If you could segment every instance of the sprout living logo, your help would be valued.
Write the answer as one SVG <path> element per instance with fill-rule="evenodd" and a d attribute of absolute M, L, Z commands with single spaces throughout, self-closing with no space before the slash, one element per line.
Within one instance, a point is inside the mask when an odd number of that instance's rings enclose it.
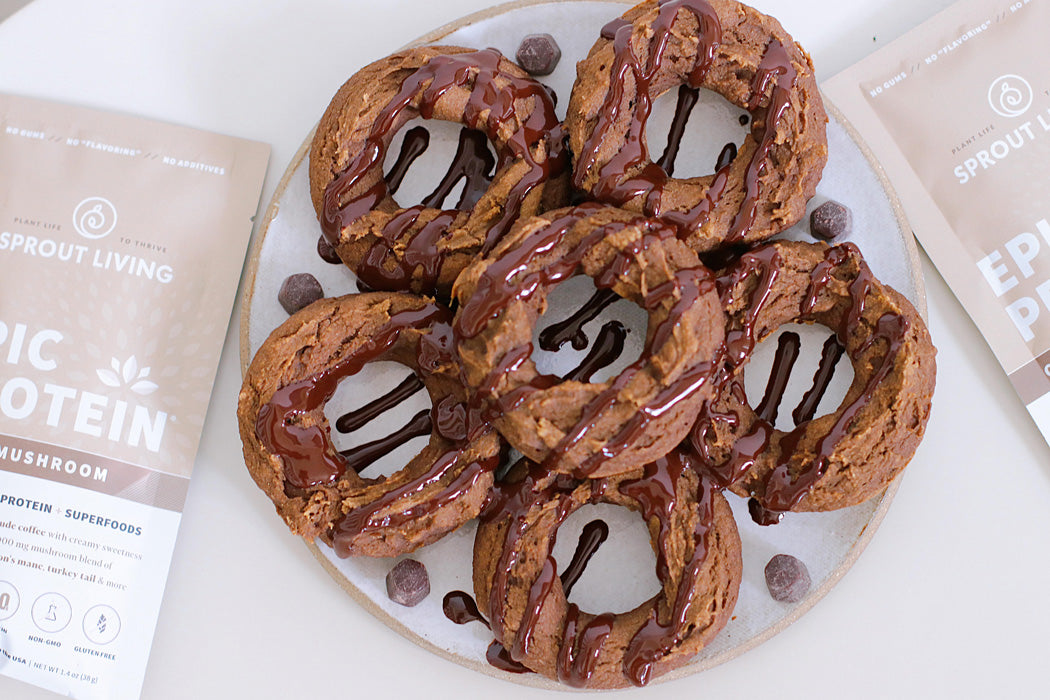
<path fill-rule="evenodd" d="M 117 220 L 117 212 L 112 203 L 103 197 L 90 197 L 81 201 L 74 210 L 73 223 L 75 230 L 84 237 L 90 239 L 101 239 L 113 231 Z"/>
<path fill-rule="evenodd" d="M 988 100 L 991 107 L 1000 116 L 1012 118 L 1021 116 L 1028 110 L 1032 103 L 1033 93 L 1031 86 L 1024 78 L 1014 74 L 1006 74 L 995 79 L 989 88 L 988 95 Z"/>

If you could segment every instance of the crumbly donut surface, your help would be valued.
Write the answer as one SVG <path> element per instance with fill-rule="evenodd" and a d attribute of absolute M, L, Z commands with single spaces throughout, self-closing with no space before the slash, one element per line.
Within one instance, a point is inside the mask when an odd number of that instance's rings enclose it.
<path fill-rule="evenodd" d="M 731 287 L 723 289 L 730 335 L 749 326 L 757 343 L 786 322 L 819 323 L 835 331 L 848 326 L 843 361 L 853 362 L 854 380 L 837 410 L 803 423 L 791 431 L 771 430 L 767 447 L 756 456 L 754 465 L 731 490 L 764 502 L 770 475 L 779 465 L 794 479 L 822 463 L 823 473 L 792 510 L 827 511 L 861 503 L 881 493 L 906 466 L 922 438 L 929 415 L 935 383 L 935 350 L 922 317 L 903 296 L 874 278 L 854 247 L 838 266 L 826 267 L 832 249 L 828 244 L 778 241 L 752 251 L 755 256 L 776 252 L 775 279 L 763 287 L 763 268 L 733 278 L 730 270 Z M 763 428 L 747 398 L 728 381 L 707 409 L 707 415 L 734 415 L 735 422 L 709 421 L 705 447 L 718 461 L 729 458 L 739 440 Z M 896 342 L 891 342 L 879 328 L 894 321 L 907 327 Z M 819 278 L 819 293 L 813 298 L 814 280 Z M 761 308 L 754 309 L 754 299 L 763 298 Z M 737 370 L 747 372 L 747 364 Z"/>
<path fill-rule="evenodd" d="M 280 388 L 316 376 L 368 342 L 397 313 L 423 308 L 428 301 L 414 295 L 394 293 L 371 293 L 319 300 L 288 319 L 267 338 L 254 358 L 244 378 L 238 404 L 238 420 L 245 462 L 255 482 L 272 500 L 279 514 L 294 534 L 331 543 L 332 529 L 343 517 L 424 476 L 442 455 L 455 448 L 454 443 L 433 432 L 428 445 L 402 469 L 387 477 L 365 479 L 349 469 L 331 483 L 303 489 L 290 485 L 283 456 L 271 452 L 256 430 L 260 411 Z M 392 557 L 431 542 L 477 516 L 494 478 L 489 470 L 461 497 L 396 527 L 369 527 L 348 545 L 350 553 Z M 428 504 L 431 499 L 472 464 L 497 458 L 500 443 L 493 431 L 489 431 L 462 447 L 456 466 L 436 482 L 407 494 L 376 514 L 376 520 Z M 463 392 L 455 365 L 445 364 L 421 375 L 434 403 L 448 396 L 461 397 Z M 418 348 L 425 329 L 407 328 L 378 359 L 398 362 L 418 372 Z M 325 432 L 331 429 L 322 409 L 300 416 L 299 425 L 319 425 Z"/>
<path fill-rule="evenodd" d="M 557 472 L 573 473 L 601 453 L 629 422 L 648 410 L 663 392 L 704 365 L 713 374 L 724 334 L 724 318 L 712 283 L 699 292 L 660 347 L 647 347 L 650 357 L 619 391 L 614 402 L 597 416 L 581 438 L 566 448 L 566 436 L 585 419 L 586 412 L 618 379 L 600 383 L 564 381 L 529 393 L 517 406 L 494 415 L 494 425 L 511 444 L 535 462 L 544 462 Z M 648 222 L 636 215 L 605 206 L 586 209 L 562 209 L 519 222 L 491 255 L 471 263 L 458 280 L 454 293 L 460 304 L 456 319 L 457 327 L 471 310 L 474 296 L 485 297 L 492 292 L 482 284 L 505 259 L 571 221 L 559 242 L 530 257 L 518 273 L 523 280 L 540 275 L 549 267 L 579 253 L 585 240 L 597 232 L 600 236 L 582 256 L 578 272 L 598 279 L 618 257 L 630 261 L 611 288 L 616 294 L 640 304 L 657 288 L 675 283 L 677 272 L 688 269 L 705 270 L 693 251 L 672 236 L 651 237 Z M 492 391 L 478 398 L 496 402 L 516 391 L 527 391 L 540 374 L 530 357 L 503 374 L 499 368 L 531 343 L 534 328 L 545 307 L 550 284 L 542 284 L 533 292 L 508 298 L 474 337 L 458 338 L 457 350 L 464 380 L 472 392 Z M 705 382 L 652 418 L 630 445 L 585 474 L 594 478 L 626 472 L 666 454 L 685 436 L 702 401 L 710 394 L 710 382 Z M 649 342 L 686 292 L 681 290 L 650 310 Z"/>
<path fill-rule="evenodd" d="M 668 180 L 660 189 L 658 212 L 646 211 L 652 187 L 623 202 L 610 202 L 629 210 L 673 217 L 708 201 L 711 210 L 696 228 L 683 232 L 686 241 L 700 253 L 727 243 L 762 241 L 800 221 L 827 162 L 826 116 L 810 58 L 775 19 L 733 0 L 707 0 L 721 24 L 721 37 L 709 67 L 697 87 L 714 91 L 733 104 L 752 112 L 752 128 L 729 166 L 724 184 L 714 175 Z M 623 96 L 617 105 L 609 101 L 616 59 L 613 39 L 600 38 L 577 68 L 577 75 L 566 117 L 566 128 L 574 158 L 574 184 L 592 194 L 603 178 L 623 182 L 643 175 L 653 161 L 642 130 L 643 161 L 624 171 L 602 173 L 603 167 L 631 143 L 627 140 L 631 122 L 638 118 L 637 80 L 627 71 Z M 651 100 L 685 82 L 697 63 L 699 22 L 693 13 L 679 9 L 660 64 L 647 90 Z M 775 124 L 769 154 L 750 165 L 760 147 L 760 137 L 767 124 L 773 81 L 756 86 L 756 75 L 773 40 L 781 44 L 796 75 L 786 108 Z M 633 24 L 631 49 L 640 65 L 650 61 L 656 44 L 653 26 L 662 7 L 656 0 L 648 0 L 628 10 L 622 17 Z M 750 174 L 757 176 L 758 190 L 753 222 L 734 240 L 733 229 L 738 214 L 747 206 L 746 184 Z M 602 115 L 615 107 L 617 116 L 601 137 L 592 159 L 589 145 Z"/>
<path fill-rule="evenodd" d="M 442 260 L 437 280 L 428 280 L 417 265 L 404 291 L 436 293 L 445 299 L 458 273 L 480 252 L 490 230 L 505 215 L 509 193 L 531 174 L 530 164 L 519 158 L 509 160 L 496 172 L 487 191 L 470 211 L 452 212 L 420 207 L 417 215 L 388 193 L 368 212 L 342 229 L 333 244 L 339 256 L 351 269 L 359 269 L 375 245 L 391 238 L 391 221 L 399 230 L 390 243 L 391 252 L 380 263 L 390 271 L 401 262 L 412 239 L 439 217 L 455 214 L 441 225 L 442 232 L 434 251 Z M 323 216 L 326 189 L 365 149 L 377 118 L 398 94 L 405 80 L 437 58 L 474 53 L 474 49 L 451 46 L 429 46 L 404 50 L 370 64 L 349 78 L 333 97 L 318 126 L 311 145 L 309 167 L 311 199 L 319 219 Z M 429 118 L 455 122 L 479 129 L 491 112 L 473 115 L 467 110 L 474 84 L 455 85 L 440 94 Z M 568 173 L 558 173 L 530 188 L 521 203 L 517 216 L 529 216 L 567 203 Z M 524 128 L 535 110 L 549 110 L 556 124 L 552 108 L 534 97 L 515 99 L 492 142 L 497 151 Z M 346 198 L 360 197 L 376 187 L 385 187 L 382 159 L 346 192 Z M 510 79 L 526 81 L 538 86 L 526 72 L 508 60 L 500 59 L 493 89 L 509 90 Z M 396 132 L 407 122 L 420 116 L 422 91 L 418 91 L 383 137 L 384 148 L 388 148 Z M 530 146 L 532 158 L 543 165 L 560 146 L 560 135 L 548 134 Z M 401 228 L 396 221 L 414 215 L 412 225 Z"/>

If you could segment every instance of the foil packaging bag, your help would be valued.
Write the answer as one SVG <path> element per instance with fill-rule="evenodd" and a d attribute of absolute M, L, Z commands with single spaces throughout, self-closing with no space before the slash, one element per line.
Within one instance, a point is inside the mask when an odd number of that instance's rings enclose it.
<path fill-rule="evenodd" d="M 0 673 L 77 698 L 134 698 L 139 696 L 189 481 L 269 156 L 269 146 L 173 125 L 0 94 L 0 611 Z"/>
<path fill-rule="evenodd" d="M 1050 192 L 1050 60 L 1045 48 L 1050 6 L 1047 0 L 964 0 L 949 7 L 917 28 L 826 82 L 822 87 L 872 148 L 897 190 L 919 241 L 982 333 L 1046 440 L 1050 441 Z"/>

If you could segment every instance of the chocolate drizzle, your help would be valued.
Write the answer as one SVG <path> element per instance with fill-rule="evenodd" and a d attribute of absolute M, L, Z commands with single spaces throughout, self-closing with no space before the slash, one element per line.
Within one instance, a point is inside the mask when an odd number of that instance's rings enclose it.
<path fill-rule="evenodd" d="M 444 596 L 442 604 L 443 613 L 449 620 L 458 625 L 467 624 L 471 622 L 479 622 L 489 629 L 491 625 L 480 612 L 472 596 L 462 591 L 456 590 L 450 592 Z"/>
<path fill-rule="evenodd" d="M 759 420 L 774 425 L 776 421 L 779 406 L 781 402 L 794 364 L 798 357 L 801 345 L 799 334 L 792 332 L 785 332 L 780 336 L 766 390 L 762 400 L 756 410 Z"/>
<path fill-rule="evenodd" d="M 449 167 L 436 189 L 422 201 L 422 206 L 429 208 L 441 207 L 447 197 L 458 182 L 462 179 L 466 180 L 463 191 L 455 207 L 458 211 L 470 211 L 488 188 L 491 181 L 495 160 L 489 151 L 485 134 L 475 130 L 465 128 L 460 131 L 457 150 Z"/>
<path fill-rule="evenodd" d="M 799 425 L 813 418 L 818 406 L 829 386 L 838 362 L 845 351 L 845 348 L 836 335 L 832 335 L 824 342 L 821 358 L 810 389 L 805 394 L 797 407 L 793 410 L 792 415 L 795 425 Z"/>
<path fill-rule="evenodd" d="M 500 71 L 501 54 L 493 48 L 479 51 L 434 56 L 404 80 L 397 95 L 380 111 L 360 151 L 326 188 L 320 220 L 326 237 L 333 246 L 338 244 L 343 230 L 369 213 L 389 196 L 391 189 L 382 177 L 364 191 L 359 191 L 374 168 L 382 166 L 392 131 L 416 112 L 425 119 L 432 118 L 437 101 L 454 86 L 471 90 L 462 114 L 466 126 L 479 132 L 496 145 L 500 171 L 521 160 L 529 166 L 522 178 L 511 186 L 500 218 L 486 231 L 480 253 L 487 253 L 516 219 L 526 195 L 546 179 L 561 172 L 566 165 L 560 127 L 550 95 L 538 82 Z M 415 275 L 425 289 L 433 290 L 446 257 L 438 245 L 460 213 L 456 210 L 433 212 L 428 206 L 444 199 L 456 181 L 465 175 L 469 180 L 459 204 L 464 207 L 479 196 L 479 189 L 490 167 L 487 147 L 473 131 L 461 133 L 457 162 L 439 187 L 424 204 L 399 210 L 383 227 L 381 236 L 372 246 L 355 272 L 373 289 L 390 290 L 406 289 Z M 516 115 L 516 103 L 530 101 L 535 107 L 520 123 Z M 391 170 L 391 180 L 398 186 L 411 158 L 406 155 L 405 165 Z M 549 153 L 541 161 L 534 155 L 536 144 L 545 140 Z M 409 154 L 420 146 L 418 135 L 409 142 Z M 505 124 L 518 124 L 517 130 L 508 135 Z"/>
<path fill-rule="evenodd" d="M 568 381 L 590 382 L 592 377 L 595 373 L 608 366 L 622 355 L 627 334 L 627 330 L 619 321 L 608 321 L 601 329 L 591 349 L 578 366 L 563 378 Z"/>
<path fill-rule="evenodd" d="M 586 203 L 563 214 L 504 253 L 487 267 L 471 297 L 463 304 L 456 318 L 455 331 L 461 339 L 475 338 L 500 311 L 514 301 L 526 301 L 540 288 L 548 288 L 575 274 L 586 252 L 603 239 L 632 226 L 639 228 L 642 235 L 618 253 L 594 281 L 600 290 L 610 290 L 645 248 L 674 235 L 673 231 L 658 222 L 642 218 L 596 226 L 570 251 L 538 269 L 524 272 L 537 258 L 559 245 L 571 227 L 601 206 Z M 640 358 L 625 369 L 582 409 L 581 417 L 550 452 L 543 466 L 554 470 L 567 453 L 588 434 L 603 413 L 614 404 L 635 375 L 644 369 L 654 348 L 659 348 L 671 338 L 682 317 L 704 294 L 714 288 L 707 269 L 697 267 L 678 270 L 670 281 L 648 290 L 642 305 L 651 313 L 669 301 L 671 310 L 655 330 Z M 604 461 L 615 457 L 632 444 L 652 420 L 690 396 L 707 382 L 718 362 L 702 362 L 688 368 L 660 392 L 652 402 L 635 413 L 603 447 L 582 462 L 574 472 L 580 479 L 593 474 Z M 507 413 L 527 398 L 531 392 L 550 386 L 558 379 L 542 375 L 528 385 L 500 397 L 491 396 L 503 379 L 522 365 L 532 352 L 531 343 L 509 351 L 475 394 L 474 405 L 493 400 L 495 409 Z"/>
<path fill-rule="evenodd" d="M 434 303 L 429 303 L 419 309 L 400 312 L 393 316 L 354 351 L 332 365 L 304 379 L 290 383 L 278 389 L 260 409 L 255 426 L 256 435 L 262 444 L 283 462 L 285 479 L 291 486 L 302 489 L 334 483 L 347 468 L 347 460 L 333 448 L 326 426 L 316 421 L 304 421 L 309 413 L 319 412 L 332 396 L 341 380 L 358 372 L 365 364 L 378 358 L 392 346 L 404 329 L 424 329 L 435 323 L 448 323 L 451 315 L 447 308 Z"/>
<path fill-rule="evenodd" d="M 509 521 L 503 548 L 495 569 L 495 576 L 490 589 L 488 608 L 493 619 L 504 619 L 504 606 L 507 599 L 510 571 L 515 559 L 517 546 L 530 524 L 527 516 L 530 510 L 545 501 L 555 500 L 554 512 L 557 524 L 563 522 L 571 510 L 571 495 L 575 481 L 563 475 L 549 476 L 547 471 L 534 463 L 529 463 L 528 470 L 519 481 L 497 484 L 481 516 L 484 522 Z M 533 626 L 542 605 L 557 579 L 556 565 L 548 550 L 542 571 L 530 588 L 526 609 L 522 622 L 512 640 L 503 638 L 503 629 L 493 629 L 497 641 L 507 647 L 512 659 L 523 659 L 528 650 Z"/>
<path fill-rule="evenodd" d="M 645 195 L 644 212 L 650 216 L 659 216 L 662 190 L 668 179 L 668 173 L 659 165 L 650 161 L 645 140 L 645 125 L 652 108 L 651 84 L 663 62 L 663 55 L 669 43 L 673 26 L 681 9 L 694 14 L 699 25 L 697 55 L 686 82 L 689 88 L 699 88 L 721 41 L 721 27 L 717 14 L 706 0 L 661 0 L 657 16 L 652 25 L 651 50 L 644 66 L 635 55 L 631 43 L 634 28 L 632 24 L 621 19 L 607 24 L 602 31 L 602 36 L 613 40 L 615 58 L 611 69 L 610 86 L 596 124 L 579 155 L 579 161 L 574 171 L 574 184 L 582 189 L 587 172 L 597 165 L 599 151 L 625 105 L 632 104 L 634 111 L 623 147 L 598 170 L 598 181 L 592 192 L 597 199 L 620 206 L 640 195 Z M 629 74 L 635 86 L 633 98 L 629 99 L 625 91 Z M 673 166 L 672 155 L 666 160 Z"/>
<path fill-rule="evenodd" d="M 668 140 L 663 153 L 656 164 L 670 177 L 673 173 L 676 159 L 689 117 L 699 98 L 699 89 L 688 85 L 681 85 L 678 92 L 675 112 L 669 130 Z"/>
<path fill-rule="evenodd" d="M 358 473 L 363 471 L 374 462 L 414 438 L 430 434 L 432 429 L 430 409 L 426 409 L 416 414 L 406 425 L 389 435 L 340 452 L 346 461 L 346 467 Z"/>
<path fill-rule="evenodd" d="M 594 616 L 585 626 L 580 624 L 581 613 L 577 605 L 569 603 L 562 641 L 557 660 L 558 679 L 573 687 L 585 687 L 594 672 L 603 644 L 613 629 L 615 617 L 612 613 L 604 613 Z"/>
<path fill-rule="evenodd" d="M 657 556 L 657 575 L 663 583 L 670 574 L 666 553 L 671 550 L 670 538 L 674 512 L 679 499 L 678 480 L 686 469 L 693 469 L 701 476 L 697 494 L 697 516 L 692 539 L 692 552 L 684 563 L 668 619 L 661 621 L 660 606 L 654 605 L 646 622 L 631 640 L 624 655 L 624 673 L 637 686 L 645 685 L 650 679 L 653 665 L 670 652 L 688 630 L 689 612 L 697 582 L 707 557 L 708 535 L 713 525 L 713 496 L 717 488 L 706 479 L 688 455 L 676 451 L 646 467 L 645 477 L 636 481 L 621 483 L 620 490 L 624 495 L 637 499 L 647 522 L 655 518 L 659 521 Z"/>
<path fill-rule="evenodd" d="M 424 126 L 416 126 L 406 132 L 397 160 L 385 176 L 389 194 L 393 195 L 398 191 L 408 170 L 414 162 L 425 152 L 429 145 L 430 137 L 429 131 Z"/>
<path fill-rule="evenodd" d="M 738 152 L 735 144 L 731 142 L 725 145 L 720 152 L 717 158 L 715 166 L 715 171 L 720 171 L 730 166 L 732 162 L 736 157 Z"/>
<path fill-rule="evenodd" d="M 833 425 L 816 445 L 814 458 L 793 475 L 790 460 L 802 436 L 802 425 L 781 439 L 782 455 L 766 481 L 760 505 L 760 517 L 755 520 L 762 524 L 778 521 L 782 514 L 798 504 L 827 469 L 829 460 L 838 443 L 849 434 L 849 428 L 857 414 L 870 402 L 878 386 L 889 373 L 911 324 L 904 315 L 886 313 L 880 317 L 872 334 L 851 356 L 856 360 L 876 343 L 885 343 L 885 353 L 875 363 L 874 369 L 860 395 L 842 409 Z"/>
<path fill-rule="evenodd" d="M 688 91 L 700 88 L 722 41 L 722 28 L 717 13 L 706 0 L 660 0 L 657 15 L 651 26 L 651 34 L 643 37 L 650 47 L 644 65 L 631 46 L 635 27 L 621 18 L 604 26 L 601 37 L 613 41 L 614 56 L 609 88 L 594 128 L 581 150 L 574 174 L 574 184 L 582 189 L 589 172 L 598 166 L 597 181 L 591 193 L 599 200 L 621 206 L 638 197 L 643 197 L 642 210 L 647 216 L 660 217 L 677 227 L 683 239 L 701 228 L 726 190 L 732 160 L 725 149 L 718 161 L 715 174 L 700 201 L 687 210 L 664 211 L 661 199 L 672 172 L 680 132 L 695 100 Z M 769 41 L 750 86 L 750 96 L 746 108 L 756 117 L 752 123 L 752 134 L 757 146 L 743 174 L 744 188 L 743 199 L 724 240 L 729 243 L 744 239 L 754 222 L 760 197 L 759 180 L 776 140 L 777 125 L 789 107 L 797 73 L 788 53 L 777 39 Z M 667 148 L 657 163 L 650 161 L 644 128 L 652 108 L 651 86 L 664 60 L 677 19 L 683 10 L 694 15 L 698 24 L 696 58 L 681 90 Z M 605 163 L 599 166 L 599 152 L 625 109 L 634 109 L 622 148 Z M 627 82 L 634 83 L 634 94 L 627 96 Z"/>
<path fill-rule="evenodd" d="M 431 464 L 364 505 L 351 508 L 334 524 L 331 533 L 333 550 L 342 558 L 351 555 L 357 537 L 377 529 L 402 526 L 439 511 L 472 490 L 482 476 L 496 469 L 499 457 L 498 451 L 489 456 L 481 455 L 463 465 L 468 430 L 464 424 L 466 409 L 457 410 L 458 401 L 447 395 L 430 409 L 419 413 L 405 426 L 391 435 L 340 453 L 335 451 L 323 420 L 323 409 L 342 379 L 357 373 L 368 362 L 381 358 L 406 328 L 427 331 L 418 341 L 417 366 L 424 372 L 434 371 L 439 364 L 451 361 L 450 310 L 432 302 L 419 309 L 396 313 L 361 345 L 328 368 L 278 389 L 260 410 L 256 422 L 256 435 L 269 451 L 282 460 L 287 485 L 300 489 L 331 485 L 350 472 L 360 471 L 395 447 L 415 437 L 429 434 L 436 423 L 439 449 Z M 407 380 L 393 392 L 350 414 L 347 422 L 357 428 L 393 404 L 391 396 L 411 390 L 413 383 Z"/>
<path fill-rule="evenodd" d="M 609 533 L 608 524 L 599 519 L 589 522 L 583 529 L 577 547 L 570 562 L 560 576 L 566 599 L 570 595 L 571 591 L 583 573 L 590 560 L 608 537 Z"/>
<path fill-rule="evenodd" d="M 708 551 L 708 535 L 713 525 L 713 484 L 699 475 L 696 497 L 697 516 L 689 552 L 673 600 L 669 602 L 667 615 L 660 615 L 664 606 L 654 600 L 649 618 L 630 640 L 623 659 L 625 675 L 637 686 L 649 682 L 653 665 L 667 655 L 690 630 L 690 607 Z M 495 619 L 502 619 L 511 573 L 522 540 L 531 523 L 529 514 L 543 502 L 553 502 L 554 532 L 580 502 L 572 493 L 578 482 L 563 476 L 548 477 L 543 469 L 533 464 L 526 476 L 515 484 L 497 485 L 498 495 L 483 516 L 484 522 L 508 522 L 502 549 L 490 590 L 489 608 Z M 657 548 L 657 576 L 666 583 L 671 569 L 666 557 L 675 548 L 671 541 L 672 524 L 685 494 L 679 480 L 688 471 L 696 471 L 700 467 L 689 454 L 677 450 L 645 467 L 643 477 L 619 483 L 619 493 L 636 501 L 646 522 L 658 521 Z M 546 560 L 528 591 L 524 614 L 511 640 L 502 638 L 503 630 L 495 630 L 498 640 L 509 649 L 511 659 L 525 659 L 538 618 L 554 586 L 560 581 L 566 597 L 577 579 L 577 570 L 608 531 L 599 520 L 587 525 L 572 561 L 560 578 L 555 574 L 556 564 L 551 556 L 556 535 L 550 536 Z M 612 631 L 617 616 L 607 612 L 596 616 L 581 613 L 577 605 L 569 603 L 557 663 L 558 679 L 578 688 L 586 685 L 593 674 L 606 639 Z M 593 480 L 585 502 L 597 503 L 604 497 L 607 481 Z"/>
<path fill-rule="evenodd" d="M 603 310 L 622 298 L 610 289 L 599 289 L 581 307 L 569 317 L 559 322 L 550 325 L 539 334 L 539 344 L 542 350 L 554 352 L 561 348 L 566 342 L 570 342 L 575 350 L 582 350 L 587 347 L 588 339 L 583 330 L 583 326 L 592 320 Z"/>
<path fill-rule="evenodd" d="M 751 228 L 755 219 L 760 195 L 759 178 L 776 139 L 776 126 L 790 105 L 790 96 L 797 76 L 797 72 L 783 44 L 774 37 L 767 46 L 752 84 L 752 97 L 746 109 L 753 114 L 758 108 L 770 84 L 774 84 L 769 104 L 762 120 L 756 119 L 752 126 L 758 145 L 747 167 L 744 178 L 745 191 L 744 200 L 735 218 L 727 240 L 731 242 L 741 240 Z"/>
<path fill-rule="evenodd" d="M 489 623 L 480 612 L 473 598 L 468 594 L 462 591 L 452 591 L 443 598 L 442 608 L 446 617 L 455 624 L 461 625 L 473 622 L 479 622 L 487 628 L 491 628 Z M 492 640 L 486 651 L 486 659 L 489 664 L 498 669 L 512 673 L 531 673 L 530 669 L 510 658 L 506 649 L 498 641 Z"/>
<path fill-rule="evenodd" d="M 812 386 L 792 413 L 795 428 L 783 434 L 772 427 L 794 352 L 779 347 L 767 391 L 749 430 L 737 438 L 724 462 L 716 464 L 707 440 L 717 421 L 736 426 L 740 418 L 734 412 L 720 413 L 707 403 L 691 433 L 691 443 L 709 473 L 726 487 L 743 477 L 775 437 L 778 445 L 772 469 L 748 507 L 755 521 L 766 526 L 778 522 L 783 514 L 797 505 L 825 473 L 837 445 L 849 435 L 849 428 L 859 412 L 872 401 L 875 391 L 892 369 L 909 329 L 909 320 L 901 314 L 886 314 L 876 321 L 873 332 L 860 330 L 867 296 L 876 281 L 854 244 L 847 243 L 827 249 L 824 259 L 811 270 L 809 286 L 800 303 L 798 318 L 805 321 L 812 314 L 839 270 L 852 261 L 857 271 L 847 283 L 848 305 L 838 316 L 833 336 L 826 341 Z M 732 395 L 739 404 L 747 404 L 737 372 L 746 363 L 756 344 L 757 322 L 772 293 L 784 261 L 772 244 L 744 254 L 717 282 L 727 309 L 739 302 L 731 297 L 732 290 L 748 288 L 743 282 L 750 277 L 756 278 L 738 325 L 727 332 L 728 370 L 720 380 L 719 395 Z M 863 361 L 872 368 L 863 388 L 849 403 L 839 408 L 834 424 L 806 450 L 814 453 L 802 465 L 796 456 L 809 435 L 816 409 L 832 378 L 836 364 L 849 345 L 849 338 L 865 332 L 867 339 L 849 353 L 856 367 L 864 355 L 877 345 L 882 351 Z"/>
<path fill-rule="evenodd" d="M 342 433 L 349 433 L 358 429 L 388 410 L 398 405 L 406 399 L 422 390 L 425 386 L 422 380 L 414 373 L 407 377 L 396 387 L 391 391 L 377 398 L 360 408 L 345 414 L 338 419 L 335 424 L 337 430 Z"/>

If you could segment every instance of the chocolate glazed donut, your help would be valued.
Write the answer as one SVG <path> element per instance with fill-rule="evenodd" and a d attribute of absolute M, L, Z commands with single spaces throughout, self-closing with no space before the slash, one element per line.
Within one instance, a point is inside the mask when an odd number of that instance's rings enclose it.
<path fill-rule="evenodd" d="M 724 319 L 713 282 L 694 252 L 675 238 L 673 229 L 658 222 L 599 204 L 587 204 L 520 221 L 490 255 L 467 267 L 453 289 L 460 306 L 453 325 L 464 381 L 473 393 L 472 406 L 492 422 L 513 447 L 552 471 L 594 478 L 626 472 L 667 453 L 686 436 L 703 400 L 711 394 L 709 379 L 718 366 L 724 333 Z M 591 383 L 539 374 L 531 358 L 533 330 L 552 286 L 581 272 L 593 278 L 597 287 L 633 301 L 649 311 L 649 326 L 643 355 L 609 382 Z"/>
<path fill-rule="evenodd" d="M 494 49 L 476 50 L 456 47 L 426 47 L 406 50 L 372 63 L 350 78 L 338 91 L 321 120 L 311 146 L 309 171 L 312 200 L 324 233 L 344 262 L 372 289 L 437 293 L 446 298 L 454 278 L 475 255 L 489 251 L 519 216 L 528 216 L 567 203 L 567 156 L 563 148 L 561 127 L 548 91 Z M 455 210 L 436 209 L 457 180 L 453 172 L 422 205 L 403 208 L 391 196 L 408 165 L 400 163 L 390 175 L 391 183 L 384 179 L 383 160 L 396 131 L 416 116 L 459 122 L 482 133 L 494 146 L 498 157 L 497 170 L 486 190 L 468 186 Z M 472 143 L 480 158 L 489 158 L 486 145 L 461 140 L 461 151 Z"/>
<path fill-rule="evenodd" d="M 827 159 L 826 118 L 810 59 L 775 20 L 732 0 L 649 0 L 608 24 L 586 59 L 579 64 L 565 123 L 574 157 L 574 184 L 599 200 L 668 221 L 679 228 L 679 236 L 700 253 L 728 243 L 761 241 L 789 227 L 802 218 Z M 671 178 L 665 167 L 650 160 L 645 128 L 654 99 L 676 85 L 713 90 L 751 114 L 751 130 L 734 158 L 721 162 L 715 175 L 682 179 Z M 669 148 L 660 162 L 669 169 L 677 146 Z M 690 101 L 679 99 L 678 123 Z"/>
<path fill-rule="evenodd" d="M 564 476 L 552 478 L 536 467 L 518 483 L 498 485 L 497 497 L 484 513 L 474 545 L 474 590 L 479 605 L 489 617 L 493 633 L 514 659 L 543 675 L 577 687 L 614 688 L 645 684 L 652 678 L 688 662 L 724 627 L 736 603 L 742 567 L 739 535 L 730 508 L 714 484 L 699 474 L 689 455 L 676 450 L 628 476 L 578 483 Z M 552 552 L 558 529 L 568 516 L 586 504 L 603 502 L 623 506 L 639 512 L 647 523 L 656 557 L 656 572 L 662 588 L 656 596 L 627 613 L 592 615 L 569 603 Z"/>
<path fill-rule="evenodd" d="M 690 436 L 708 471 L 739 495 L 752 496 L 751 513 L 758 523 L 773 524 L 785 511 L 825 511 L 858 504 L 882 492 L 909 462 L 922 437 L 929 415 L 935 380 L 935 350 L 921 316 L 901 294 L 877 281 L 854 245 L 847 243 L 832 248 L 823 243 L 775 242 L 747 252 L 718 278 L 719 288 L 728 317 L 725 374 L 720 380 L 716 398 L 706 404 Z M 756 344 L 787 322 L 822 323 L 836 334 L 825 349 L 813 388 L 793 412 L 796 428 L 786 432 L 773 427 L 780 397 L 775 378 L 758 410 L 750 406 L 743 390 L 742 371 Z M 836 359 L 843 350 L 853 364 L 854 380 L 840 406 L 830 414 L 813 418 Z"/>
<path fill-rule="evenodd" d="M 238 418 L 246 465 L 257 484 L 266 492 L 292 531 L 308 539 L 319 537 L 341 555 L 395 556 L 434 541 L 477 515 L 493 482 L 493 473 L 499 459 L 500 441 L 492 430 L 477 425 L 468 440 L 458 371 L 450 353 L 451 313 L 443 306 L 409 294 L 373 293 L 319 300 L 288 319 L 272 333 L 259 350 L 246 373 L 239 399 Z M 411 368 L 416 374 L 390 395 L 340 419 L 349 424 L 361 424 L 424 385 L 434 404 L 393 435 L 341 453 L 333 446 L 324 410 L 341 380 L 358 372 L 367 362 L 391 360 Z M 408 437 L 430 434 L 430 443 L 398 473 L 376 479 L 363 479 L 357 473 Z"/>

